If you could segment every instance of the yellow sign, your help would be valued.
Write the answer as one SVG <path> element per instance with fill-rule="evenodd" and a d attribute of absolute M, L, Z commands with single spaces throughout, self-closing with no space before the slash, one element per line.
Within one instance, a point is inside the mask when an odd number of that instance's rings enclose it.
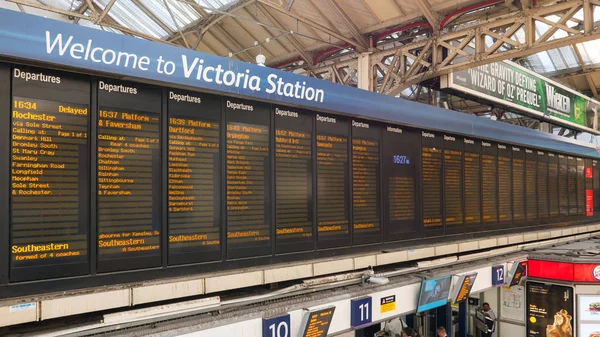
<path fill-rule="evenodd" d="M 392 296 L 388 296 L 381 298 L 380 303 L 380 313 L 384 313 L 392 311 L 396 309 L 396 302 L 395 295 L 390 295 Z"/>

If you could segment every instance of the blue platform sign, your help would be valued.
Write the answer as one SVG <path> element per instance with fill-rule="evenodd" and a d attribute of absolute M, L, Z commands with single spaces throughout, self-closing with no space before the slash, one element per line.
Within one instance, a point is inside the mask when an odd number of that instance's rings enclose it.
<path fill-rule="evenodd" d="M 290 328 L 290 314 L 277 317 L 268 319 L 263 319 L 262 330 L 262 337 L 291 337 Z"/>
<path fill-rule="evenodd" d="M 499 286 L 501 286 L 505 284 L 505 270 L 503 265 L 499 265 L 501 266 L 493 266 L 492 269 L 492 284 L 494 287 Z"/>
<path fill-rule="evenodd" d="M 354 328 L 359 327 L 372 322 L 372 297 L 364 297 L 366 298 L 355 299 L 351 300 L 351 327 Z"/>

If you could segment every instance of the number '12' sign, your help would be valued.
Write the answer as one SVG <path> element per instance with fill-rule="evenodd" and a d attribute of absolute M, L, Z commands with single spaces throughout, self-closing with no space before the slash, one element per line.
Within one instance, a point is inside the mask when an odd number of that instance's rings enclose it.
<path fill-rule="evenodd" d="M 263 319 L 263 328 L 262 337 L 290 337 L 290 314 L 285 315 L 269 319 Z"/>
<path fill-rule="evenodd" d="M 366 297 L 364 298 L 351 300 L 351 327 L 354 328 L 367 324 L 372 322 L 372 297 Z"/>
<path fill-rule="evenodd" d="M 499 265 L 501 266 L 493 266 L 492 269 L 492 285 L 495 286 L 500 286 L 504 285 L 505 281 L 505 270 L 503 265 Z"/>

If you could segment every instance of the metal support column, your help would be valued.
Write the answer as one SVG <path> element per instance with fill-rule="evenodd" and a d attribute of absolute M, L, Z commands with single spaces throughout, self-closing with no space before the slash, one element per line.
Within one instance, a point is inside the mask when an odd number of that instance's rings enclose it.
<path fill-rule="evenodd" d="M 361 53 L 358 58 L 358 88 L 370 91 L 372 91 L 373 86 L 372 85 L 372 80 L 370 63 L 369 59 L 370 53 Z"/>
<path fill-rule="evenodd" d="M 459 314 L 458 319 L 459 317 L 458 326 L 458 332 L 457 337 L 467 337 L 467 331 L 468 305 L 468 301 L 464 301 L 459 304 Z"/>

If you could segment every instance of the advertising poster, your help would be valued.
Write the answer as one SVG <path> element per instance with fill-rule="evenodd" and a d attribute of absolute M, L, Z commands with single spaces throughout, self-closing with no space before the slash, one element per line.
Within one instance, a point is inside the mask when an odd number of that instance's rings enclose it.
<path fill-rule="evenodd" d="M 580 327 L 580 337 L 600 337 L 600 325 L 598 324 L 581 324 Z"/>
<path fill-rule="evenodd" d="M 580 94 L 534 72 L 509 61 L 501 61 L 449 74 L 442 84 L 443 87 L 467 93 L 494 102 L 517 109 L 529 115 L 536 117 L 547 117 L 559 124 L 576 128 L 582 131 L 598 134 L 598 110 L 600 103 L 586 96 Z"/>
<path fill-rule="evenodd" d="M 525 322 L 525 288 L 522 286 L 514 286 L 512 287 L 501 287 L 501 295 L 500 316 L 502 319 L 506 319 L 515 321 L 520 322 Z"/>
<path fill-rule="evenodd" d="M 452 277 L 451 275 L 449 276 L 428 280 L 424 280 L 422 283 L 421 290 L 417 312 L 421 312 L 435 308 L 447 304 L 450 292 Z"/>
<path fill-rule="evenodd" d="M 527 337 L 573 337 L 573 324 L 574 320 L 573 315 L 574 309 L 573 288 L 564 286 L 555 285 L 533 282 L 527 282 L 526 287 L 527 311 Z"/>
<path fill-rule="evenodd" d="M 596 295 L 579 295 L 578 300 L 579 336 L 584 337 L 600 337 L 600 296 Z"/>

